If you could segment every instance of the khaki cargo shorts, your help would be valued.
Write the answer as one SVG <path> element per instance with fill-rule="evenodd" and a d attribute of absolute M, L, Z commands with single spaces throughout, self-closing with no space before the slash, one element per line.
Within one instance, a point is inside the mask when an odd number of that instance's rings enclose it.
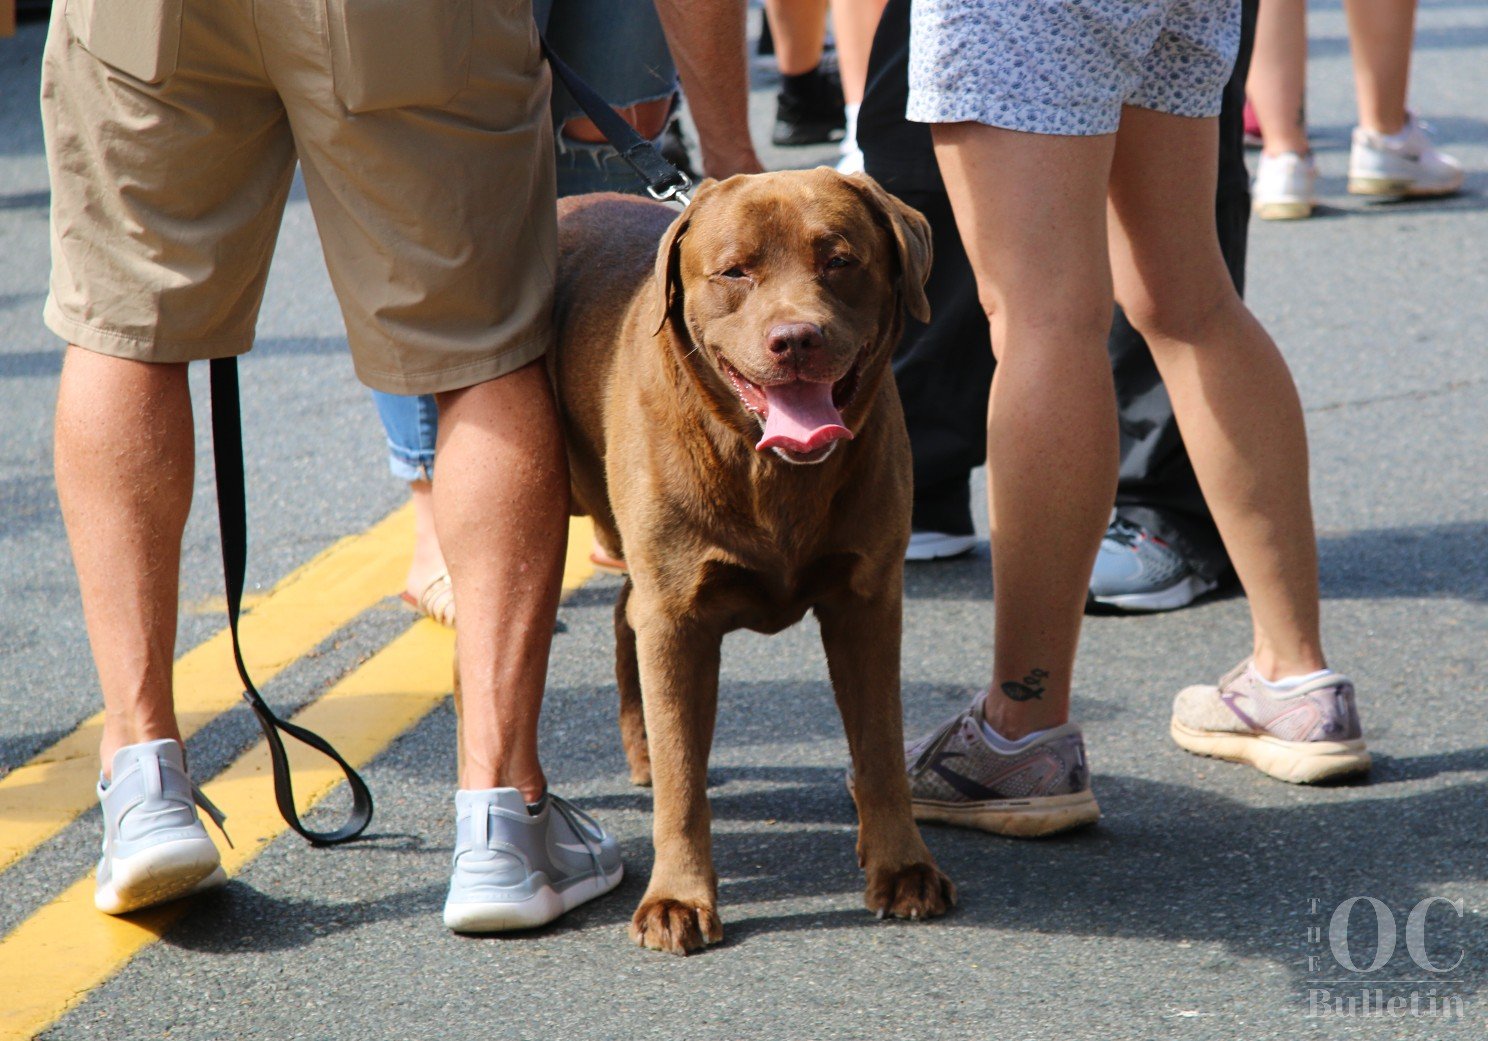
<path fill-rule="evenodd" d="M 73 344 L 105 354 L 160 363 L 231 356 L 248 351 L 297 157 L 344 318 L 358 376 L 373 388 L 402 395 L 458 389 L 501 376 L 543 355 L 551 337 L 556 235 L 548 70 L 540 55 L 529 0 L 56 0 L 43 66 L 42 103 L 52 194 L 53 269 L 45 317 L 50 328 Z"/>

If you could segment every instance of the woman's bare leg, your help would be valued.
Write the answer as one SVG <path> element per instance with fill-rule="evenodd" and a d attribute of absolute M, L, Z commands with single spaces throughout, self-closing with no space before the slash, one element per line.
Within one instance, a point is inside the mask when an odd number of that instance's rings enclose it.
<path fill-rule="evenodd" d="M 1347 13 L 1360 126 L 1382 135 L 1393 135 L 1405 128 L 1406 102 L 1417 5 L 1416 0 L 1346 0 L 1345 7 Z"/>
<path fill-rule="evenodd" d="M 1105 342 L 1112 315 L 1112 290 L 1106 252 L 1105 197 L 1113 138 L 1039 136 L 964 122 L 934 126 L 935 150 L 991 329 L 998 365 L 991 392 L 988 427 L 989 490 L 996 616 L 992 694 L 986 701 L 986 718 L 1004 737 L 1016 738 L 1067 720 L 1072 670 L 1089 577 L 1114 496 L 1118 461 L 1115 399 Z"/>
<path fill-rule="evenodd" d="M 867 80 L 869 59 L 873 38 L 887 0 L 832 0 L 831 14 L 844 98 L 847 105 L 856 106 L 862 102 Z"/>
<path fill-rule="evenodd" d="M 1262 129 L 1264 155 L 1275 156 L 1287 153 L 1308 154 L 1310 150 L 1305 113 L 1306 71 L 1307 53 L 1306 0 L 1264 0 L 1258 11 L 1255 40 L 1246 90 Z"/>
<path fill-rule="evenodd" d="M 1218 120 L 1184 118 L 1128 107 L 1117 138 L 1110 188 L 1111 258 L 1117 298 L 1150 347 L 1169 394 L 1199 482 L 1250 603 L 1254 626 L 1256 667 L 1267 678 L 1308 673 L 1325 667 L 1319 633 L 1316 546 L 1310 505 L 1306 435 L 1299 398 L 1288 369 L 1273 341 L 1237 296 L 1218 248 L 1213 212 Z"/>
<path fill-rule="evenodd" d="M 827 7 L 827 0 L 766 0 L 765 9 L 771 28 L 778 68 L 781 75 L 799 75 L 813 70 L 820 64 L 825 42 Z"/>

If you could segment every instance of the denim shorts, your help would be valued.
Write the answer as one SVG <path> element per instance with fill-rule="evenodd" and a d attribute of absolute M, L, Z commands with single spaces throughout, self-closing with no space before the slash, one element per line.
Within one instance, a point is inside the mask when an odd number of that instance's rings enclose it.
<path fill-rule="evenodd" d="M 912 13 L 907 119 L 929 123 L 976 122 L 1022 132 L 1085 137 L 1116 132 L 1124 104 L 1184 117 L 1217 117 L 1223 92 L 1235 64 L 1240 36 L 1240 0 L 916 0 Z"/>
<path fill-rule="evenodd" d="M 676 92 L 677 77 L 653 0 L 533 0 L 534 17 L 552 50 L 601 96 L 617 108 L 670 97 Z M 643 188 L 637 175 L 608 144 L 575 141 L 561 135 L 561 126 L 584 112 L 555 76 L 551 109 L 555 132 L 558 196 L 605 191 L 636 192 Z"/>

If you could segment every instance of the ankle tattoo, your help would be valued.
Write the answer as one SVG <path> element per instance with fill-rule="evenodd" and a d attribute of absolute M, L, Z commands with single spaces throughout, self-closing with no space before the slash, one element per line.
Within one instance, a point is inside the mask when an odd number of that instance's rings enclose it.
<path fill-rule="evenodd" d="M 1020 681 L 1009 681 L 1001 684 L 1000 689 L 1005 696 L 1016 702 L 1024 702 L 1035 699 L 1040 699 L 1045 690 L 1044 681 L 1048 678 L 1049 674 L 1047 670 L 1035 668 Z"/>

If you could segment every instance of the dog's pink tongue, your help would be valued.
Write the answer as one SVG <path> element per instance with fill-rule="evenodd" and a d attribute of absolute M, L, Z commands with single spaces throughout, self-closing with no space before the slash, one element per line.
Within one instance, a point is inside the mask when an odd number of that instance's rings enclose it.
<path fill-rule="evenodd" d="M 842 423 L 840 413 L 832 402 L 832 384 L 804 381 L 764 387 L 768 410 L 762 438 L 757 445 L 758 450 L 782 447 L 801 453 L 810 452 L 838 439 L 851 438 L 852 434 Z"/>

